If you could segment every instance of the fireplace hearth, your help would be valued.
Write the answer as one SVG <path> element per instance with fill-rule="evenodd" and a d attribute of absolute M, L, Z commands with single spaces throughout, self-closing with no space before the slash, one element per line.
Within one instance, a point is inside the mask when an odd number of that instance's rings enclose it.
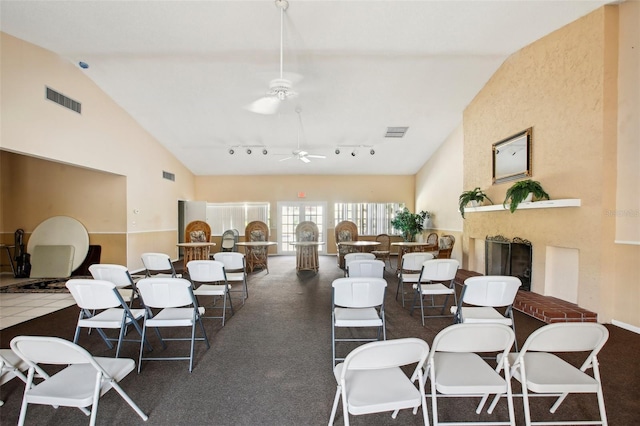
<path fill-rule="evenodd" d="M 517 237 L 510 239 L 500 235 L 495 236 L 487 236 L 485 240 L 485 275 L 502 275 L 518 277 L 522 283 L 521 289 L 530 291 L 531 287 L 532 255 L 532 245 L 530 241 Z"/>

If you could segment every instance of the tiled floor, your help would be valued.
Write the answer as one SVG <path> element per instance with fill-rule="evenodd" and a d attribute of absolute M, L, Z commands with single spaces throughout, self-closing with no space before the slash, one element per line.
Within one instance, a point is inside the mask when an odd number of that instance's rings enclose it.
<path fill-rule="evenodd" d="M 0 330 L 11 326 L 67 307 L 76 304 L 70 293 L 4 293 L 0 292 Z M 12 285 L 15 281 L 12 275 L 1 274 L 0 279 L 0 286 Z"/>

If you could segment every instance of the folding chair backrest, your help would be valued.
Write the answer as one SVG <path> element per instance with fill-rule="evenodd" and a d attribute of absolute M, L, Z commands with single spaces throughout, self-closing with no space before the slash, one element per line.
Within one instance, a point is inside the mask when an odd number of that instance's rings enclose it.
<path fill-rule="evenodd" d="M 225 266 L 222 262 L 214 260 L 195 260 L 188 262 L 187 267 L 191 280 L 197 282 L 215 282 L 226 281 Z"/>
<path fill-rule="evenodd" d="M 94 365 L 99 371 L 103 371 L 101 367 L 97 366 L 90 353 L 78 345 L 63 339 L 55 337 L 43 336 L 17 336 L 12 340 L 10 344 L 15 353 L 27 362 L 31 366 L 42 363 L 47 364 L 67 365 L 68 364 L 84 364 L 89 363 Z"/>
<path fill-rule="evenodd" d="M 115 285 L 111 282 L 102 280 L 88 279 L 74 279 L 66 281 L 66 285 L 77 304 L 80 308 L 92 310 L 97 309 L 105 309 L 117 307 L 121 307 L 124 302 L 118 292 L 114 291 Z"/>
<path fill-rule="evenodd" d="M 518 290 L 521 285 L 521 281 L 517 277 L 505 276 L 478 276 L 467 278 L 464 283 L 464 288 L 462 294 L 462 302 L 468 304 L 479 306 L 498 307 L 512 305 Z"/>
<path fill-rule="evenodd" d="M 173 273 L 175 273 L 170 257 L 166 254 L 162 253 L 143 253 L 141 256 L 144 267 L 149 271 L 170 271 Z"/>
<path fill-rule="evenodd" d="M 382 305 L 384 301 L 384 296 L 387 283 L 383 278 L 363 277 L 354 278 L 348 277 L 334 280 L 332 284 L 334 305 L 350 308 L 362 308 Z"/>
<path fill-rule="evenodd" d="M 191 284 L 188 280 L 181 278 L 144 278 L 137 283 L 137 287 L 144 301 L 146 306 L 153 308 L 168 308 L 181 307 L 193 304 L 195 298 L 192 291 Z"/>
<path fill-rule="evenodd" d="M 512 328 L 502 324 L 492 323 L 478 323 L 464 324 L 453 324 L 440 331 L 436 336 L 433 342 L 432 349 L 432 353 L 437 352 L 488 352 L 509 351 L 515 340 L 515 334 Z"/>
<path fill-rule="evenodd" d="M 383 261 L 374 259 L 367 259 L 365 260 L 354 260 L 350 261 L 347 265 L 348 273 L 349 277 L 376 277 L 383 278 L 384 274 L 385 267 L 385 263 Z"/>
<path fill-rule="evenodd" d="M 454 259 L 432 259 L 424 262 L 422 266 L 421 281 L 449 281 L 455 278 L 459 265 L 458 261 Z"/>
<path fill-rule="evenodd" d="M 381 369 L 404 366 L 405 365 L 416 363 L 420 366 L 424 363 L 429 353 L 429 345 L 423 340 L 416 338 L 402 338 L 368 343 L 356 348 L 346 356 L 343 372 L 347 370 L 358 370 Z"/>
<path fill-rule="evenodd" d="M 349 266 L 348 265 L 351 261 L 360 260 L 375 260 L 375 255 L 371 253 L 349 253 L 344 256 L 345 260 L 345 266 Z"/>
<path fill-rule="evenodd" d="M 529 336 L 522 349 L 521 352 L 531 351 L 554 352 L 577 352 L 592 351 L 599 352 L 609 338 L 609 332 L 607 328 L 601 324 L 597 323 L 557 323 L 544 326 L 535 331 Z"/>
<path fill-rule="evenodd" d="M 231 250 L 234 248 L 236 241 L 236 237 L 233 231 L 234 230 L 226 230 L 223 234 L 222 236 L 221 247 L 223 250 Z"/>
<path fill-rule="evenodd" d="M 99 280 L 110 281 L 117 287 L 123 287 L 133 285 L 133 280 L 127 268 L 123 265 L 111 264 L 94 264 L 89 266 L 89 271 L 94 279 Z"/>
<path fill-rule="evenodd" d="M 226 271 L 239 270 L 245 270 L 245 259 L 243 253 L 233 252 L 219 252 L 214 254 L 214 260 L 218 261 L 223 263 Z"/>
<path fill-rule="evenodd" d="M 413 271 L 420 271 L 425 261 L 433 259 L 435 257 L 431 254 L 426 252 L 410 252 L 412 253 L 407 253 L 402 256 L 402 270 Z"/>

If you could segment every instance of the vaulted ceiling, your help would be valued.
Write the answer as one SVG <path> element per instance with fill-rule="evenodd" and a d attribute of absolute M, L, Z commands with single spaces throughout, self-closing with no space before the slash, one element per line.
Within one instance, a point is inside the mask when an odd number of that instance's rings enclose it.
<path fill-rule="evenodd" d="M 414 174 L 461 122 L 463 110 L 510 54 L 610 1 L 589 0 L 415 1 L 322 1 L 290 0 L 283 14 L 281 63 L 281 0 L 233 1 L 0 1 L 0 30 L 50 50 L 72 62 L 89 64 L 81 70 L 196 175 L 239 174 Z M 271 81 L 280 77 L 280 67 L 298 95 L 278 102 L 277 113 L 264 115 L 247 110 L 247 106 L 266 95 Z M 311 158 L 309 163 L 290 157 L 297 148 L 326 159 Z M 384 137 L 388 127 L 409 127 L 403 138 Z"/>

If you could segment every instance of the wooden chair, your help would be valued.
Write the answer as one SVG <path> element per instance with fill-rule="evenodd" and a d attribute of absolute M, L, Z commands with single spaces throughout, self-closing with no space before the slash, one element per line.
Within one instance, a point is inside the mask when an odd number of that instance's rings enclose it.
<path fill-rule="evenodd" d="M 203 221 L 197 220 L 198 221 L 193 221 L 188 224 L 185 229 L 185 242 L 211 242 L 211 228 L 207 223 Z"/>
<path fill-rule="evenodd" d="M 251 272 L 257 267 L 263 267 L 268 271 L 268 266 L 267 262 L 268 254 L 268 247 L 252 247 L 246 246 L 246 262 L 248 271 Z M 269 229 L 267 224 L 261 221 L 252 221 L 245 227 L 245 241 L 269 241 Z"/>
<path fill-rule="evenodd" d="M 318 249 L 318 245 L 312 245 L 310 246 L 296 246 L 297 258 L 297 270 L 312 270 L 317 272 L 319 268 Z M 309 221 L 304 221 L 297 224 L 295 232 L 297 242 L 303 242 L 307 241 L 316 242 L 318 241 L 319 233 L 317 225 L 313 222 Z"/>
<path fill-rule="evenodd" d="M 376 259 L 380 259 L 384 262 L 388 262 L 391 269 L 390 258 L 390 236 L 387 234 L 381 234 L 376 237 L 376 241 L 381 243 L 377 248 L 371 252 L 376 256 Z"/>
<path fill-rule="evenodd" d="M 451 258 L 452 249 L 455 243 L 455 236 L 448 234 L 444 234 L 440 239 L 438 251 L 437 258 L 441 259 L 445 259 Z"/>
<path fill-rule="evenodd" d="M 346 246 L 342 246 L 338 243 L 345 241 L 358 241 L 358 236 L 357 225 L 350 221 L 342 221 L 335 226 L 335 239 L 338 258 L 338 264 L 340 268 L 344 269 L 344 255 L 356 251 L 353 247 Z"/>

